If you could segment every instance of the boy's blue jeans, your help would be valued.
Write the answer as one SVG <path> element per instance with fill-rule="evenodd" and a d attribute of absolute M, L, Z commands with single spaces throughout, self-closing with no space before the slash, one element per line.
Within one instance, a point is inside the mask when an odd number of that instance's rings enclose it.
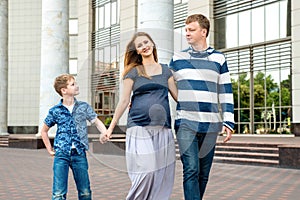
<path fill-rule="evenodd" d="M 206 187 L 209 177 L 214 155 L 216 140 L 219 133 L 197 133 L 185 127 L 180 127 L 176 134 L 176 138 L 178 142 L 181 158 L 183 166 L 183 180 L 184 194 L 185 200 L 199 200 L 203 198 Z"/>
<path fill-rule="evenodd" d="M 66 199 L 68 186 L 68 180 L 69 168 L 71 168 L 78 192 L 78 200 L 91 200 L 91 194 L 89 177 L 88 170 L 88 162 L 86 157 L 86 153 L 79 155 L 75 149 L 71 151 L 71 155 L 64 154 L 63 152 L 56 152 L 55 154 L 53 166 L 53 187 L 52 200 L 61 200 Z"/>

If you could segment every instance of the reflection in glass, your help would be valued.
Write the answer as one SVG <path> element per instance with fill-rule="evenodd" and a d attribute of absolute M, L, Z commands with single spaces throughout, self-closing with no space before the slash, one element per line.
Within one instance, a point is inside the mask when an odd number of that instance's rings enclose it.
<path fill-rule="evenodd" d="M 111 49 L 111 63 L 116 61 L 117 59 L 117 47 L 116 46 L 112 46 Z"/>
<path fill-rule="evenodd" d="M 281 80 L 280 84 L 281 98 L 281 106 L 288 106 L 290 105 L 291 93 L 291 87 L 290 70 L 288 69 L 285 69 L 281 70 Z"/>
<path fill-rule="evenodd" d="M 97 61 L 102 62 L 103 62 L 104 58 L 104 51 L 105 50 L 101 49 L 99 51 L 99 60 Z"/>
<path fill-rule="evenodd" d="M 119 54 L 120 50 L 119 45 L 119 38 L 120 34 L 119 30 L 120 4 L 120 0 L 112 0 L 110 1 L 98 1 L 95 6 L 94 11 L 94 25 L 96 33 L 93 33 L 93 42 L 92 46 L 93 50 L 93 60 L 92 81 L 91 85 L 92 89 L 92 103 L 94 107 L 95 112 L 98 114 L 98 118 L 102 121 L 107 125 L 107 119 L 111 119 L 114 113 L 115 106 L 115 102 L 118 100 L 116 94 L 119 87 L 119 59 L 120 55 Z"/>
<path fill-rule="evenodd" d="M 117 22 L 117 2 L 113 2 L 112 4 L 111 2 L 111 24 L 116 24 Z"/>
<path fill-rule="evenodd" d="M 101 71 L 103 67 L 104 52 L 103 49 L 95 49 L 98 50 L 98 60 L 96 60 L 95 67 L 97 67 L 95 70 L 96 73 L 100 73 L 98 72 Z"/>
<path fill-rule="evenodd" d="M 247 11 L 239 13 L 239 33 L 238 37 L 239 35 L 239 44 L 237 45 L 241 46 L 245 45 L 250 44 L 251 39 L 250 34 L 251 36 L 251 21 L 250 23 L 251 18 L 250 11 Z"/>
<path fill-rule="evenodd" d="M 117 22 L 119 25 L 120 21 L 120 0 L 117 0 Z"/>
<path fill-rule="evenodd" d="M 266 24 L 265 30 L 266 28 L 266 41 L 271 40 L 278 39 L 279 37 L 279 27 L 280 23 L 279 16 L 279 5 L 278 3 L 274 3 L 274 4 L 267 5 L 265 8 Z M 286 20 L 286 17 L 285 18 Z"/>
<path fill-rule="evenodd" d="M 225 26 L 226 26 L 226 18 L 218 18 L 220 19 L 215 19 L 214 24 L 215 22 L 214 39 L 214 40 L 219 42 L 215 43 L 215 48 L 220 49 L 222 49 L 226 47 L 226 35 L 228 35 L 223 33 L 227 30 Z"/>
<path fill-rule="evenodd" d="M 290 33 L 290 18 L 288 18 L 290 15 L 290 9 L 287 0 L 283 0 L 269 4 L 266 3 L 265 5 L 253 8 L 248 10 L 246 9 L 238 13 L 234 12 L 226 11 L 230 14 L 225 14 L 221 16 L 216 17 L 214 22 L 215 36 L 215 48 L 220 49 L 229 48 L 246 45 L 253 44 L 276 39 L 283 38 L 287 37 Z M 230 1 L 227 6 L 230 11 Z"/>
<path fill-rule="evenodd" d="M 287 5 L 287 1 L 281 1 L 279 2 L 280 8 L 279 18 L 280 22 L 280 38 L 284 38 L 288 36 L 287 31 L 287 23 L 289 19 L 287 18 L 288 14 L 287 12 L 288 10 Z"/>
<path fill-rule="evenodd" d="M 239 123 L 241 127 L 241 132 L 239 133 L 244 133 L 249 134 L 250 132 L 250 109 L 240 109 L 240 120 L 239 122 L 241 123 Z"/>
<path fill-rule="evenodd" d="M 95 30 L 96 32 L 99 28 L 99 8 L 97 8 L 99 7 L 95 8 L 95 21 L 94 19 L 95 23 L 95 27 L 94 25 L 95 28 Z"/>
<path fill-rule="evenodd" d="M 104 23 L 105 26 L 103 27 L 107 28 L 110 27 L 111 23 L 110 16 L 111 18 L 111 10 L 110 5 L 112 4 L 108 3 L 106 4 L 105 5 L 105 10 L 104 21 L 105 25 Z"/>
<path fill-rule="evenodd" d="M 251 21 L 252 25 L 252 33 L 251 37 L 252 39 L 251 43 L 256 43 L 263 42 L 265 37 L 265 26 L 264 11 L 264 7 L 260 7 L 252 10 L 252 17 Z"/>
<path fill-rule="evenodd" d="M 240 103 L 240 107 L 243 108 L 249 108 L 250 104 L 250 87 L 249 73 L 242 73 L 244 74 L 240 74 L 238 81 L 239 91 Z"/>
<path fill-rule="evenodd" d="M 234 111 L 234 118 L 235 122 L 239 122 L 240 120 L 239 121 L 240 117 L 239 111 L 240 110 L 236 109 Z M 239 123 L 235 123 L 235 125 L 234 129 L 236 133 L 241 133 L 241 128 Z"/>
<path fill-rule="evenodd" d="M 96 49 L 94 51 L 94 64 L 95 68 L 98 68 L 99 55 L 99 51 L 100 50 Z"/>
<path fill-rule="evenodd" d="M 291 117 L 291 82 L 290 78 L 291 66 L 291 43 L 290 39 L 285 37 L 290 36 L 290 8 L 290 1 L 284 0 L 259 4 L 251 3 L 255 1 L 245 2 L 245 6 L 241 5 L 233 5 L 234 3 L 230 1 L 226 1 L 227 8 L 216 8 L 215 16 L 215 47 L 222 50 L 225 53 L 231 75 L 233 91 L 236 123 L 235 129 L 237 133 L 269 134 L 274 133 L 284 134 L 285 133 L 290 133 Z M 232 9 L 230 5 L 242 8 L 239 12 Z M 253 104 L 250 105 L 250 100 L 253 96 Z M 240 47 L 235 49 L 231 47 Z"/>
<path fill-rule="evenodd" d="M 111 46 L 108 46 L 104 47 L 104 63 L 110 63 L 110 59 L 111 57 L 110 52 L 111 54 L 110 47 Z"/>
<path fill-rule="evenodd" d="M 238 46 L 238 16 L 237 14 L 233 14 L 226 17 L 226 40 L 225 44 L 227 48 L 235 47 Z M 224 35 L 223 33 L 222 35 Z"/>
<path fill-rule="evenodd" d="M 99 10 L 99 26 L 100 30 L 102 28 L 104 28 L 104 7 L 100 7 Z"/>

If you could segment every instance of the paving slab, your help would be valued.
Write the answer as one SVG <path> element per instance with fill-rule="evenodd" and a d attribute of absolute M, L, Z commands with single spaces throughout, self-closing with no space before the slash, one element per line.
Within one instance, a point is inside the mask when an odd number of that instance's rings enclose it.
<path fill-rule="evenodd" d="M 204 200 L 290 200 L 298 200 L 300 188 L 300 169 L 288 169 L 273 167 L 253 166 L 218 163 L 214 163 L 212 169 L 210 178 Z M 0 148 L 0 200 L 44 200 L 51 199 L 52 179 L 52 166 L 53 158 L 49 156 L 45 149 L 34 149 Z M 93 199 L 102 200 L 121 200 L 125 198 L 130 187 L 130 181 L 127 175 L 126 168 L 126 162 L 124 156 L 93 154 L 91 149 L 88 154 L 89 165 L 89 169 Z M 182 177 L 182 166 L 180 160 L 176 160 L 176 176 L 171 200 L 183 200 Z M 77 199 L 77 194 L 73 178 L 70 172 L 69 179 L 68 199 L 73 200 Z"/>

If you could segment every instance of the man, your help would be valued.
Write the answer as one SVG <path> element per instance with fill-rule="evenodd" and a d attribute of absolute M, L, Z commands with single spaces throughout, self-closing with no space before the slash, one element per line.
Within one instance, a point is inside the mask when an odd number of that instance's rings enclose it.
<path fill-rule="evenodd" d="M 200 14 L 190 15 L 186 20 L 186 38 L 190 47 L 174 55 L 170 63 L 170 67 L 173 71 L 174 77 L 177 82 L 178 93 L 177 116 L 175 122 L 175 129 L 183 166 L 183 183 L 185 200 L 198 200 L 203 198 L 213 160 L 217 136 L 221 132 L 226 134 L 225 142 L 229 141 L 234 127 L 234 108 L 231 82 L 226 60 L 224 55 L 207 45 L 207 37 L 209 33 L 210 23 L 206 17 Z"/>

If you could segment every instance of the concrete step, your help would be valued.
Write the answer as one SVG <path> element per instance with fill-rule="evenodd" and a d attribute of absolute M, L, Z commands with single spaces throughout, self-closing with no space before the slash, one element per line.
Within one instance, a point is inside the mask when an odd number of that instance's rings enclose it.
<path fill-rule="evenodd" d="M 239 152 L 252 152 L 269 153 L 277 153 L 278 155 L 278 148 L 276 147 L 258 147 L 240 146 L 231 146 L 227 145 L 217 144 L 216 149 L 216 151 L 222 151 Z"/>
<path fill-rule="evenodd" d="M 230 157 L 225 157 L 215 156 L 214 158 L 214 162 L 223 163 L 240 164 L 252 165 L 267 166 L 278 167 L 279 163 L 279 161 L 277 160 L 259 159 L 246 158 Z"/>
<path fill-rule="evenodd" d="M 262 143 L 255 143 L 251 142 L 253 143 L 248 142 L 250 143 L 242 142 L 229 142 L 225 143 L 221 142 L 217 142 L 218 147 L 219 146 L 223 146 L 238 147 L 242 146 L 243 147 L 254 147 L 271 148 L 277 148 L 278 144 Z"/>
<path fill-rule="evenodd" d="M 217 143 L 216 148 L 214 160 L 216 162 L 226 163 L 243 164 L 252 165 L 275 166 L 279 166 L 279 151 L 277 145 L 273 144 L 266 144 L 244 143 Z M 178 145 L 176 142 L 176 158 L 180 160 L 180 155 Z"/>
<path fill-rule="evenodd" d="M 279 166 L 279 152 L 278 148 L 276 144 L 252 143 L 239 143 L 233 142 L 225 143 L 219 142 L 216 144 L 216 148 L 214 160 L 216 162 L 228 163 L 243 164 L 252 165 L 275 166 Z M 112 150 L 104 150 L 110 152 L 115 149 L 123 152 L 116 152 L 119 153 L 124 154 L 125 147 L 126 135 L 124 134 L 114 134 L 110 141 L 116 145 L 112 147 L 105 147 Z M 175 141 L 176 155 L 176 159 L 180 160 L 180 156 L 179 147 L 177 141 Z M 100 150 L 103 151 L 103 149 Z"/>
<path fill-rule="evenodd" d="M 0 147 L 8 147 L 9 146 L 9 142 L 8 135 L 3 135 L 5 136 L 0 136 Z"/>
<path fill-rule="evenodd" d="M 232 143 L 217 143 L 216 148 L 214 161 L 217 162 L 228 163 L 243 164 L 254 165 L 275 166 L 279 166 L 279 150 L 277 145 L 275 144 L 252 143 Z"/>
<path fill-rule="evenodd" d="M 222 151 L 215 151 L 215 155 L 221 157 L 232 157 L 243 158 L 258 159 L 265 160 L 263 159 L 270 160 L 278 160 L 279 158 L 279 154 L 277 153 L 269 153 L 251 152 L 240 152 Z"/>

